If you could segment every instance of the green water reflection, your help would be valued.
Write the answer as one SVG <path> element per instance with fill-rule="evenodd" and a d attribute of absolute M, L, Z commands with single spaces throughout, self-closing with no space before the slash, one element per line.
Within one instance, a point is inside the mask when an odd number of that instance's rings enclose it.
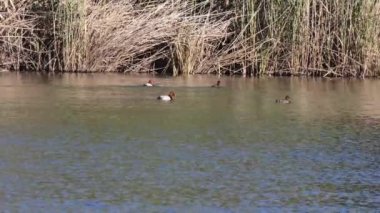
<path fill-rule="evenodd" d="M 196 76 L 172 78 L 153 77 L 161 86 L 154 88 L 146 88 L 139 86 L 153 76 L 130 76 L 114 74 L 70 74 L 50 75 L 5 73 L 0 76 L 0 209 L 12 211 L 41 212 L 71 211 L 172 212 L 236 212 L 297 210 L 312 211 L 343 211 L 347 210 L 370 211 L 380 208 L 380 106 L 380 80 L 339 80 L 292 78 L 262 78 L 258 79 L 222 77 L 222 88 L 217 89 L 208 87 L 216 81 L 215 76 Z M 164 94 L 173 89 L 177 94 L 177 99 L 172 103 L 161 103 L 155 99 L 157 95 Z M 274 103 L 275 98 L 281 98 L 287 94 L 294 98 L 291 105 L 279 105 Z"/>

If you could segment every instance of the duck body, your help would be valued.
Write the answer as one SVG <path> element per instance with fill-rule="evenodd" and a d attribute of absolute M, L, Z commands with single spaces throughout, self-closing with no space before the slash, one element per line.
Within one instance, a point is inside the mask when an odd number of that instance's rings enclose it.
<path fill-rule="evenodd" d="M 152 80 L 149 80 L 148 82 L 143 85 L 143 86 L 152 87 L 154 86 Z"/>
<path fill-rule="evenodd" d="M 289 100 L 282 99 L 278 99 L 277 98 L 276 103 L 289 104 L 292 102 Z"/>
<path fill-rule="evenodd" d="M 277 103 L 286 104 L 290 104 L 291 102 L 290 97 L 289 96 L 285 96 L 285 98 L 283 99 L 276 99 L 275 102 Z"/>
<path fill-rule="evenodd" d="M 175 96 L 175 94 L 172 90 L 168 95 L 161 95 L 157 97 L 158 100 L 165 101 L 173 101 Z"/>
<path fill-rule="evenodd" d="M 170 101 L 173 99 L 168 95 L 161 95 L 156 98 L 159 100 L 166 101 Z"/>
<path fill-rule="evenodd" d="M 216 84 L 211 86 L 212 87 L 220 87 L 220 85 L 221 81 L 219 79 Z"/>

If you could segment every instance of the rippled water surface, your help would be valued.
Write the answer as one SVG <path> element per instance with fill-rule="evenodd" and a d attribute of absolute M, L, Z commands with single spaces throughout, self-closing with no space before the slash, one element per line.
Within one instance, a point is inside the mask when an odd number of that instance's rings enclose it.
<path fill-rule="evenodd" d="M 339 80 L 292 78 L 222 78 L 222 88 L 218 89 L 208 87 L 217 80 L 215 76 L 197 76 L 170 78 L 108 74 L 74 74 L 52 75 L 1 73 L 0 81 L 0 210 L 15 212 L 227 212 L 263 212 L 302 211 L 331 212 L 352 210 L 362 212 L 376 212 L 380 206 L 380 80 Z M 172 103 L 161 103 L 154 98 L 158 95 L 167 93 L 171 90 L 176 91 L 177 99 Z M 275 105 L 274 100 L 289 94 L 294 99 L 291 105 Z M 151 78 L 160 83 L 160 87 L 146 88 L 137 86 Z"/>

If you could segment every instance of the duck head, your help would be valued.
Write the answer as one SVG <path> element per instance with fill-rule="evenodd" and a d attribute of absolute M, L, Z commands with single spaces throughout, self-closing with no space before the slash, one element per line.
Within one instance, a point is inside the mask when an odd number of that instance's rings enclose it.
<path fill-rule="evenodd" d="M 173 101 L 175 97 L 175 95 L 174 91 L 170 91 L 168 95 Z"/>
<path fill-rule="evenodd" d="M 212 85 L 212 87 L 219 87 L 221 82 L 219 79 L 215 85 Z"/>
<path fill-rule="evenodd" d="M 286 95 L 285 98 L 285 100 L 290 100 L 291 99 L 290 96 Z"/>

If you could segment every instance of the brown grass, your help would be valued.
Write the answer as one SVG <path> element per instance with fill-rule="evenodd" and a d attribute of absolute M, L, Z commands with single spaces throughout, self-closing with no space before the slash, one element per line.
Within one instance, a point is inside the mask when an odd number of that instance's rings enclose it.
<path fill-rule="evenodd" d="M 271 1 L 254 0 L 244 1 L 240 4 L 236 3 L 235 8 L 242 8 L 238 11 L 244 18 L 242 24 L 246 23 L 245 36 L 250 39 L 256 41 L 269 40 L 264 48 L 256 52 L 259 64 L 252 62 L 257 73 L 270 74 L 310 75 L 327 76 L 375 76 L 380 74 L 380 63 L 378 59 L 380 55 L 380 15 L 380 1 L 354 1 L 304 0 L 291 2 L 287 1 Z"/>
<path fill-rule="evenodd" d="M 28 69 L 38 69 L 39 64 L 37 54 L 39 48 L 38 41 L 39 39 L 34 32 L 37 28 L 36 23 L 37 16 L 29 13 L 28 10 L 31 6 L 30 1 L 18 1 L 14 2 L 10 0 L 3 0 L 0 4 L 0 67 L 13 70 L 19 70 L 23 68 Z"/>
<path fill-rule="evenodd" d="M 190 5 L 180 1 L 172 2 L 166 2 L 143 7 L 137 7 L 128 1 L 120 1 L 103 4 L 91 4 L 85 9 L 89 12 L 85 19 L 86 27 L 83 43 L 78 44 L 83 60 L 80 64 L 79 70 L 98 71 L 146 72 L 158 69 L 172 69 L 174 74 L 183 73 L 192 73 L 209 72 L 210 66 L 206 63 L 215 53 L 219 44 L 225 38 L 230 21 L 226 18 L 225 14 L 214 14 L 190 15 L 194 8 Z M 164 64 L 157 65 L 157 60 Z"/>

